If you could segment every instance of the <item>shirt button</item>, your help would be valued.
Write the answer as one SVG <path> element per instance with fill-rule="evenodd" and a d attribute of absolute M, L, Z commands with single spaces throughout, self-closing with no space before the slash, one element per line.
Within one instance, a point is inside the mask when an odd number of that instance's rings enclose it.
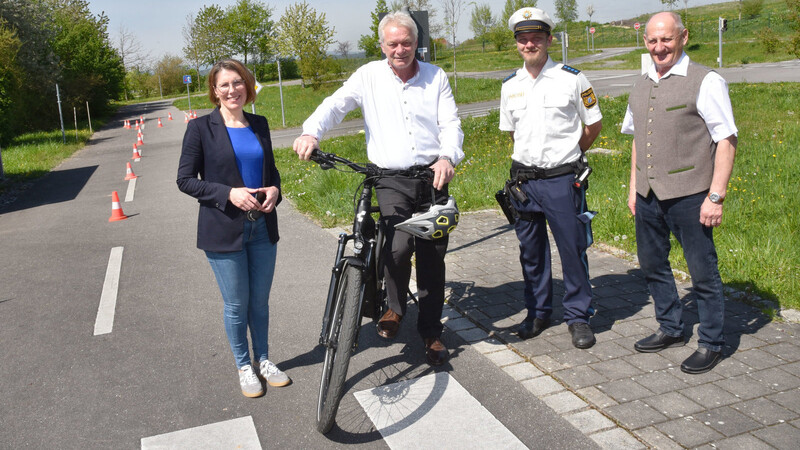
<path fill-rule="evenodd" d="M 652 131 L 648 131 L 648 133 L 646 134 L 651 135 L 652 133 Z"/>
<path fill-rule="evenodd" d="M 654 111 L 654 109 L 655 108 L 651 107 L 650 106 L 649 111 Z"/>
<path fill-rule="evenodd" d="M 647 144 L 647 147 L 650 147 L 651 145 L 651 144 L 649 141 Z"/>
<path fill-rule="evenodd" d="M 652 169 L 654 167 L 652 165 L 648 165 L 648 169 Z"/>
<path fill-rule="evenodd" d="M 651 154 L 647 154 L 647 158 L 650 158 L 652 155 Z"/>
<path fill-rule="evenodd" d="M 648 123 L 652 123 L 653 120 L 652 119 L 648 119 Z"/>

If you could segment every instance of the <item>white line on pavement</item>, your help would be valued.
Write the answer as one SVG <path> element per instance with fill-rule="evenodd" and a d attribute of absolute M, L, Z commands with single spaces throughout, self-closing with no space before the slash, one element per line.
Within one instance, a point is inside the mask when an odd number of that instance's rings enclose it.
<path fill-rule="evenodd" d="M 107 270 L 97 314 L 94 330 L 94 335 L 108 334 L 112 331 L 117 297 L 123 251 L 123 247 L 115 247 L 111 249 Z"/>
<path fill-rule="evenodd" d="M 451 376 L 443 371 L 415 379 L 407 380 L 358 392 L 354 395 L 391 449 L 408 449 L 431 448 L 434 442 L 446 443 L 449 448 L 485 448 L 526 449 L 527 447 Z M 443 420 L 447 420 L 447 426 L 442 426 Z"/>
<path fill-rule="evenodd" d="M 261 450 L 262 448 L 251 416 L 239 418 L 173 432 L 141 439 L 141 450 L 168 449 L 189 449 L 193 450 L 202 449 L 244 449 Z"/>
<path fill-rule="evenodd" d="M 136 178 L 129 180 L 128 188 L 126 194 L 124 202 L 129 202 L 133 201 L 134 197 L 136 182 Z"/>

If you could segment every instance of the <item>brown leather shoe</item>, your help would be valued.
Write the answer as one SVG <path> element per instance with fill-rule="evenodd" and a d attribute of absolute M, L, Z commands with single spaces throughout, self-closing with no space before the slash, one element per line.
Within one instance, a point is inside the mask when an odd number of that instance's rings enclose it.
<path fill-rule="evenodd" d="M 377 332 L 380 337 L 387 339 L 393 339 L 396 335 L 399 329 L 400 323 L 402 316 L 396 313 L 391 309 L 389 308 L 377 323 Z"/>
<path fill-rule="evenodd" d="M 425 338 L 424 340 L 426 351 L 427 362 L 433 366 L 439 366 L 445 363 L 449 358 L 449 352 L 439 338 Z"/>

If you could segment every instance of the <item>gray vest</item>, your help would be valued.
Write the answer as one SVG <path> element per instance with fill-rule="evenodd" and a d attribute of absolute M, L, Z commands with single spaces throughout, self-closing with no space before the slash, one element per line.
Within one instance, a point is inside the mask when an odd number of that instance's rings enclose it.
<path fill-rule="evenodd" d="M 636 193 L 646 197 L 651 189 L 659 200 L 665 200 L 690 195 L 709 189 L 713 173 L 713 165 L 716 146 L 696 106 L 700 85 L 710 69 L 704 66 L 690 62 L 686 77 L 672 75 L 656 83 L 645 75 L 637 81 L 629 98 L 629 103 L 633 116 L 636 157 Z"/>

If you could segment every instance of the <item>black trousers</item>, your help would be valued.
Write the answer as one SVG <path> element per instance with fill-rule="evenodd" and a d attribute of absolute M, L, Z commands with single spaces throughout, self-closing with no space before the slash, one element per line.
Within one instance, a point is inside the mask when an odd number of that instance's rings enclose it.
<path fill-rule="evenodd" d="M 422 338 L 438 338 L 442 332 L 441 318 L 444 300 L 445 268 L 444 259 L 448 243 L 448 237 L 432 240 L 417 238 L 405 232 L 396 230 L 394 226 L 408 219 L 416 212 L 425 212 L 431 207 L 432 191 L 431 184 L 420 179 L 397 178 L 382 178 L 376 185 L 375 190 L 382 217 L 382 224 L 385 231 L 386 241 L 383 249 L 384 269 L 389 307 L 396 313 L 406 315 L 407 295 L 411 272 L 411 256 L 416 251 L 416 267 L 419 307 L 419 314 L 417 329 Z M 441 191 L 435 191 L 435 200 L 437 204 L 445 204 L 448 197 L 448 190 L 446 185 Z"/>

